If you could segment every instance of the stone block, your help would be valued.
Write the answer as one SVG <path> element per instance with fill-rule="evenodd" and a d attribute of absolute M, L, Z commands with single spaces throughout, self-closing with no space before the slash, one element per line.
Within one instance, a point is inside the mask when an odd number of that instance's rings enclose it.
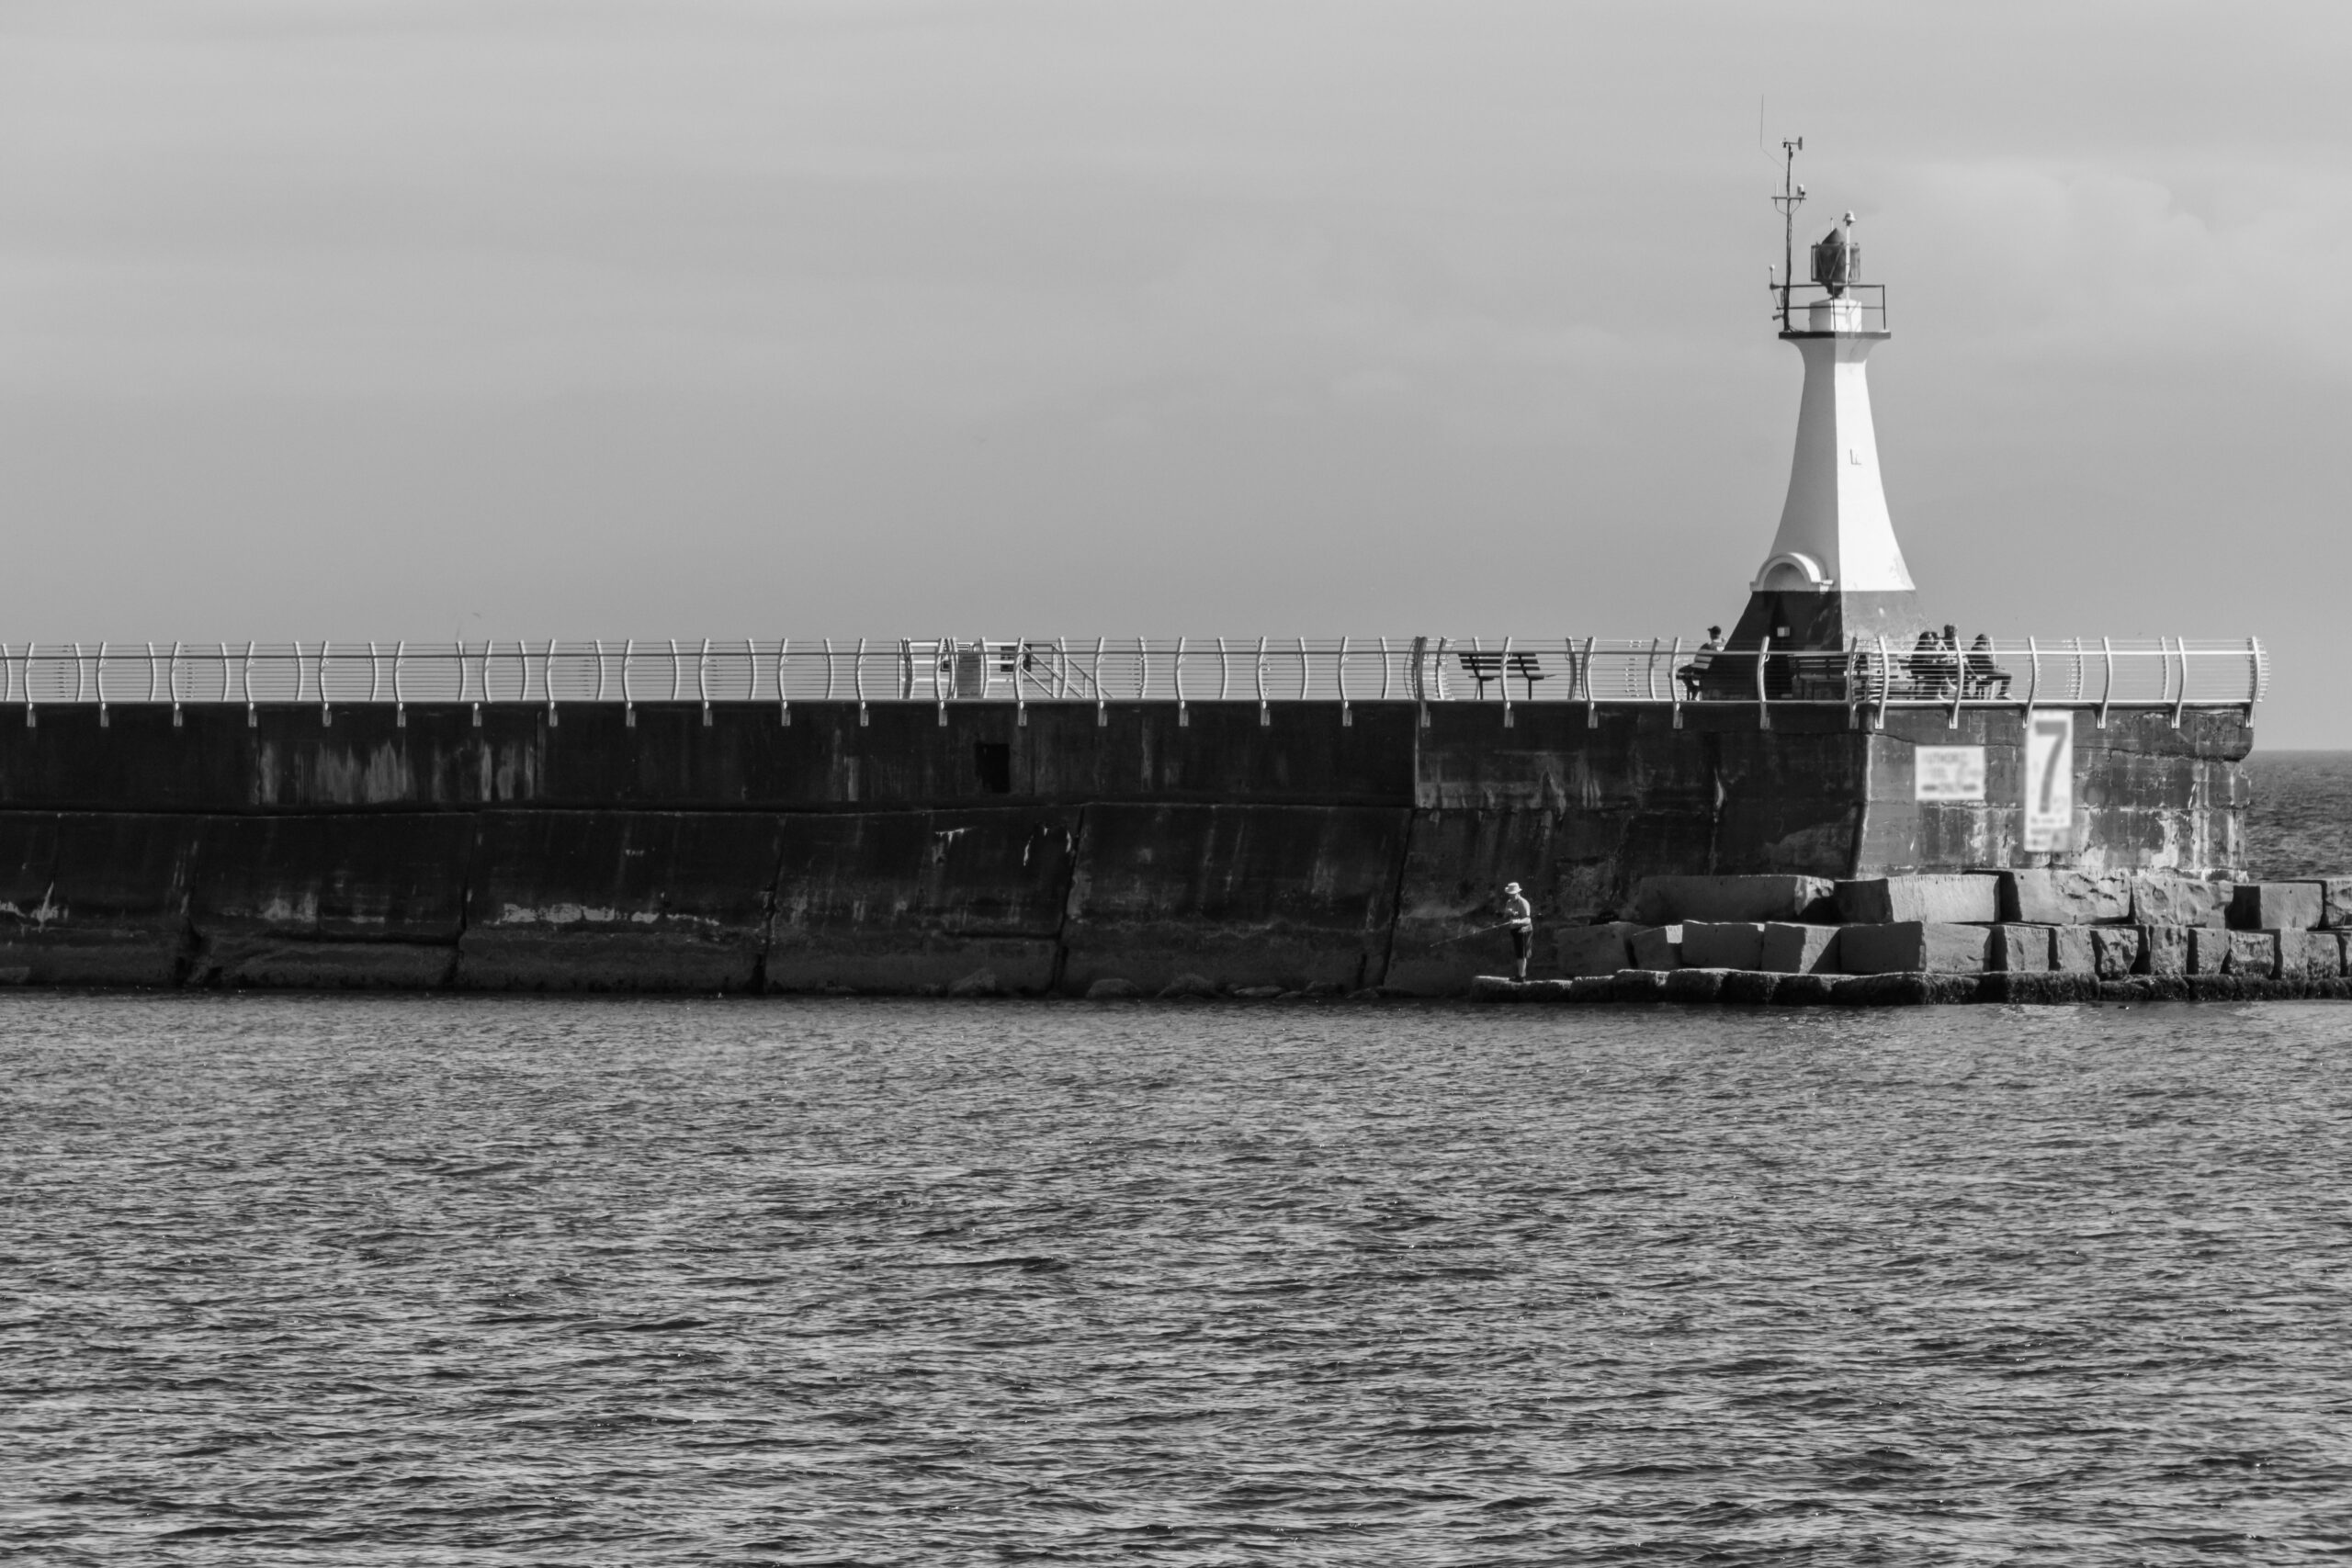
<path fill-rule="evenodd" d="M 1735 971 L 1724 976 L 1720 997 L 1722 1003 L 1733 1005 L 1761 1005 L 1770 1003 L 1783 976 L 1771 973 L 1753 971 Z"/>
<path fill-rule="evenodd" d="M 2141 937 L 2137 927 L 2094 927 L 2090 932 L 2095 971 L 2102 980 L 2119 980 L 2132 975 L 2138 967 L 2141 952 Z"/>
<path fill-rule="evenodd" d="M 2135 873 L 2132 877 L 2133 919 L 2141 925 L 2174 925 L 2187 927 L 2225 927 L 2235 887 L 2232 882 L 2193 878 L 2175 873 Z"/>
<path fill-rule="evenodd" d="M 2095 975 L 2097 967 L 2096 954 L 2092 945 L 2090 927 L 2055 927 L 2052 928 L 2052 953 L 2051 967 L 2053 972 L 2078 975 Z"/>
<path fill-rule="evenodd" d="M 2311 979 L 2334 979 L 2344 973 L 2344 944 L 2341 933 L 2330 931 L 2281 931 L 2279 976 L 2284 978 Z"/>
<path fill-rule="evenodd" d="M 2326 927 L 2338 930 L 2352 928 L 2352 876 L 2324 879 L 2323 886 L 2324 921 Z"/>
<path fill-rule="evenodd" d="M 1594 925 L 1562 927 L 1555 932 L 1554 942 L 1556 960 L 1562 974 L 1571 977 L 1609 976 L 1633 964 L 1629 937 L 1641 928 L 1630 922 L 1618 921 Z"/>
<path fill-rule="evenodd" d="M 1979 1001 L 2017 1005 L 2069 1005 L 2098 999 L 2100 982 L 2090 974 L 2041 973 L 1988 974 L 1980 981 Z"/>
<path fill-rule="evenodd" d="M 1720 999 L 1725 978 L 1732 971 L 1720 967 L 1696 967 L 1685 966 L 1668 973 L 1662 993 L 1664 1000 L 1681 1003 L 1713 1003 Z"/>
<path fill-rule="evenodd" d="M 1612 1001 L 1633 1003 L 1654 1003 L 1662 999 L 1667 976 L 1666 972 L 1639 968 L 1627 968 L 1611 977 L 1610 998 Z"/>
<path fill-rule="evenodd" d="M 1840 927 L 1773 921 L 1763 926 L 1758 968 L 1780 974 L 1835 973 L 1838 969 L 1838 944 Z"/>
<path fill-rule="evenodd" d="M 2225 972 L 2232 944 L 2230 932 L 2210 926 L 2188 928 L 2188 972 L 2191 976 L 2220 976 Z"/>
<path fill-rule="evenodd" d="M 1835 885 L 1827 878 L 1800 875 L 1753 874 L 1713 876 L 1694 875 L 1654 876 L 1640 879 L 1634 886 L 1632 913 L 1637 924 L 1666 925 L 1689 921 L 1752 922 L 1803 919 L 1831 899 Z"/>
<path fill-rule="evenodd" d="M 1603 1002 L 1614 1000 L 1615 979 L 1612 976 L 1580 976 L 1570 979 L 1568 1000 L 1577 1003 Z"/>
<path fill-rule="evenodd" d="M 2256 978 L 2273 978 L 2278 975 L 2279 949 L 2279 933 L 2275 931 L 2232 931 L 2228 939 L 2229 952 L 2223 971 L 2226 975 Z"/>
<path fill-rule="evenodd" d="M 2140 973 L 2155 976 L 2183 976 L 2189 973 L 2189 932 L 2188 928 L 2171 925 L 2141 926 L 2142 948 Z"/>
<path fill-rule="evenodd" d="M 1978 998 L 1982 976 L 1972 975 L 1935 974 L 1906 971 L 1849 978 L 1834 994 L 1836 1005 L 1860 1007 L 1912 1006 L 1974 1002 Z"/>
<path fill-rule="evenodd" d="M 2324 912 L 2323 883 L 2297 882 L 2243 883 L 2236 886 L 2228 922 L 2232 929 L 2248 931 L 2306 931 L 2321 927 Z"/>
<path fill-rule="evenodd" d="M 1685 921 L 1682 925 L 1680 957 L 1685 967 L 1754 970 L 1763 967 L 1760 954 L 1765 926 L 1758 922 Z"/>
<path fill-rule="evenodd" d="M 1982 925 L 1910 920 L 1844 927 L 1840 938 L 1841 969 L 1849 976 L 1907 973 L 1976 974 L 1985 970 L 1989 949 L 1990 929 Z"/>
<path fill-rule="evenodd" d="M 1640 928 L 1631 937 L 1629 946 L 1633 961 L 1631 967 L 1641 970 L 1662 972 L 1676 968 L 1681 965 L 1680 947 L 1682 928 L 1677 925 Z"/>
<path fill-rule="evenodd" d="M 2047 925 L 2005 923 L 1992 927 L 1988 956 L 1991 970 L 2006 973 L 2041 973 L 2052 969 L 2052 930 Z"/>
<path fill-rule="evenodd" d="M 1826 1005 L 1832 1001 L 1838 988 L 1845 983 L 1843 976 L 1828 974 L 1784 974 L 1772 991 L 1771 1002 L 1777 1006 L 1810 1006 Z"/>
<path fill-rule="evenodd" d="M 1839 881 L 1835 897 L 1840 916 L 1849 925 L 1990 923 L 2000 919 L 1997 879 L 1976 874 L 1934 874 Z"/>
<path fill-rule="evenodd" d="M 2131 877 L 2124 874 L 2101 874 L 2070 870 L 2021 870 L 1998 873 L 2000 920 L 2049 925 L 2120 923 L 2132 920 L 2133 905 Z"/>

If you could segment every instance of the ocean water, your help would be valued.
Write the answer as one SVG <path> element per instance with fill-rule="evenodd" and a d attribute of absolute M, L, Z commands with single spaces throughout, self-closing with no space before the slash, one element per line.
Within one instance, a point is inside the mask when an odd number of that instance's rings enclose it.
<path fill-rule="evenodd" d="M 2256 751 L 2247 761 L 2253 793 L 2247 825 L 2250 870 L 2260 876 L 2289 878 L 2352 874 L 2352 751 Z"/>
<path fill-rule="evenodd" d="M 1414 1006 L 18 995 L 0 998 L 0 1557 L 42 1564 L 775 1563 L 2324 1563 L 2352 1552 L 2352 1008 L 2325 1004 L 1845 1011 Z"/>

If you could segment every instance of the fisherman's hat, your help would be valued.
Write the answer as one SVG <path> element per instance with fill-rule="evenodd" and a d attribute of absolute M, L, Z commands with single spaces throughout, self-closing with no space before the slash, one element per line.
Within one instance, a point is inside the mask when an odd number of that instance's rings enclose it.
<path fill-rule="evenodd" d="M 1508 893 L 1517 893 L 1521 891 L 1521 885 L 1516 882 L 1510 882 L 1506 884 L 1504 891 Z"/>

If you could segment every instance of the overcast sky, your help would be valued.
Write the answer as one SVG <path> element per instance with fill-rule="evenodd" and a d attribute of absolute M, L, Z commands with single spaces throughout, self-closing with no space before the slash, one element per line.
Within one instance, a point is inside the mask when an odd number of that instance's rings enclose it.
<path fill-rule="evenodd" d="M 1803 133 L 1811 230 L 1850 208 L 1896 331 L 1871 370 L 1889 502 L 1928 612 L 1973 635 L 2261 637 L 2277 657 L 2262 744 L 2352 746 L 2346 509 L 2352 368 L 2352 7 L 2333 4 L 1623 5 L 1443 3 L 785 3 L 781 0 L 0 0 L 0 470 L 8 502 L 0 638 L 1510 634 L 1691 637 L 1737 613 L 1779 519 L 1801 369 L 1766 319 L 1779 138 Z"/>

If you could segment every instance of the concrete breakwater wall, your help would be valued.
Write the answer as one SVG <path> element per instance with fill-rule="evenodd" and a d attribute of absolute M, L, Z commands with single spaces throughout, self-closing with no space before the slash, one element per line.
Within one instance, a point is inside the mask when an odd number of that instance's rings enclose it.
<path fill-rule="evenodd" d="M 1458 992 L 1496 962 L 1502 938 L 1454 939 L 1482 924 L 1503 879 L 1523 882 L 1552 931 L 1613 918 L 1645 875 L 1775 872 L 1833 877 L 2050 863 L 2019 851 L 2017 711 L 1893 712 L 1879 730 L 1842 709 L 1774 709 L 1769 730 L 1751 704 L 1625 708 L 1486 704 L 1333 703 L 887 704 L 688 704 L 289 706 L 76 706 L 0 721 L 0 978 L 19 983 L 730 990 L 943 987 L 986 971 L 1003 990 L 1079 992 L 1107 977 L 1155 989 L 1188 973 L 1218 984 Z M 2232 712 L 2131 710 L 2076 725 L 2077 865 L 2225 872 L 2238 863 L 2249 728 Z M 1911 784 L 1917 746 L 1984 745 L 1987 804 L 1919 803 Z"/>

